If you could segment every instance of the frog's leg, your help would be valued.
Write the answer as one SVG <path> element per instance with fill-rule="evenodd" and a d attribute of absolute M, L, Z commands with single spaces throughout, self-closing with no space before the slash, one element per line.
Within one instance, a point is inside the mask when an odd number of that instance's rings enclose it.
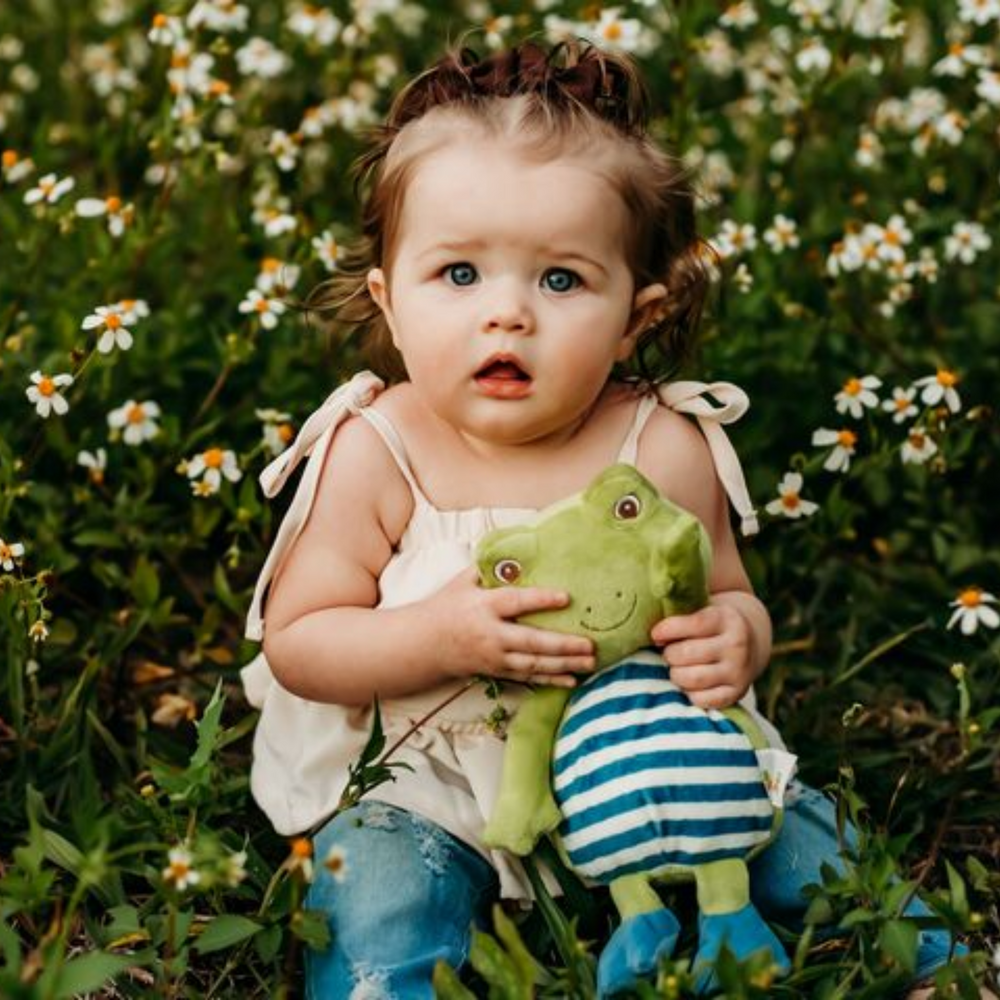
<path fill-rule="evenodd" d="M 557 731 L 571 692 L 565 689 L 548 686 L 536 689 L 522 702 L 508 730 L 499 794 L 489 822 L 484 830 L 483 841 L 487 846 L 507 850 L 519 856 L 529 855 L 539 837 L 558 827 L 561 815 L 551 789 L 551 759 Z"/>
<path fill-rule="evenodd" d="M 676 944 L 679 931 L 679 924 L 672 912 L 665 907 L 645 874 L 639 873 L 623 876 L 611 882 L 610 891 L 622 921 L 601 953 L 597 971 L 598 994 L 602 999 L 635 986 L 638 981 L 654 973 L 660 961 L 670 956 Z"/>
<path fill-rule="evenodd" d="M 698 865 L 694 869 L 700 913 L 699 922 L 699 946 L 693 963 L 698 976 L 696 987 L 699 993 L 708 994 L 719 988 L 713 967 L 723 944 L 741 960 L 761 950 L 768 951 L 778 972 L 783 974 L 789 971 L 790 963 L 784 948 L 750 900 L 748 868 L 743 858 L 729 858 Z"/>

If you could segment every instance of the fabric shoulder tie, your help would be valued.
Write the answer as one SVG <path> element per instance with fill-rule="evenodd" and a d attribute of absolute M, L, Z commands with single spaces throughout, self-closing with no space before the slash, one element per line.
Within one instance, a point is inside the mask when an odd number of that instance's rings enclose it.
<path fill-rule="evenodd" d="M 304 527 L 312 508 L 325 457 L 334 433 L 343 421 L 370 405 L 384 386 L 382 380 L 369 371 L 362 371 L 331 393 L 320 407 L 310 415 L 301 428 L 294 442 L 262 471 L 259 479 L 263 492 L 270 499 L 279 493 L 304 458 L 308 458 L 305 470 L 289 509 L 285 515 L 257 581 L 247 620 L 245 634 L 248 639 L 259 641 L 263 638 L 262 605 L 267 588 L 279 565 Z"/>
<path fill-rule="evenodd" d="M 749 400 L 745 392 L 736 385 L 726 382 L 715 382 L 708 384 L 696 381 L 679 381 L 656 386 L 655 391 L 662 404 L 677 412 L 693 416 L 697 421 L 709 447 L 717 472 L 732 505 L 740 516 L 742 535 L 755 535 L 759 530 L 759 525 L 737 454 L 722 425 L 732 423 L 739 419 L 749 407 Z"/>

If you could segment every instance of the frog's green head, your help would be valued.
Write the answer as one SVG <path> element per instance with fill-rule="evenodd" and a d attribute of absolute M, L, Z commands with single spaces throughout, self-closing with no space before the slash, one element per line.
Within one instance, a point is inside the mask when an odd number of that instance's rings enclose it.
<path fill-rule="evenodd" d="M 708 537 L 699 519 L 664 498 L 633 466 L 621 464 L 605 469 L 584 492 L 543 510 L 531 524 L 493 531 L 482 540 L 476 553 L 482 586 L 535 586 L 565 590 L 572 596 L 568 607 L 526 615 L 521 621 L 562 632 L 583 635 L 593 639 L 599 668 L 606 666 L 648 644 L 651 626 L 667 615 L 692 612 L 707 602 L 710 553 Z"/>

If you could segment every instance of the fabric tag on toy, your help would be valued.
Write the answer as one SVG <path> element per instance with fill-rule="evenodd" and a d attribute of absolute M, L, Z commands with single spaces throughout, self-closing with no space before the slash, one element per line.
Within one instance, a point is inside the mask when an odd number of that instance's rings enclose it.
<path fill-rule="evenodd" d="M 787 788 L 797 769 L 797 757 L 787 751 L 777 748 L 764 748 L 756 751 L 757 758 L 761 769 L 762 778 L 770 800 L 773 805 L 778 808 L 783 807 Z"/>

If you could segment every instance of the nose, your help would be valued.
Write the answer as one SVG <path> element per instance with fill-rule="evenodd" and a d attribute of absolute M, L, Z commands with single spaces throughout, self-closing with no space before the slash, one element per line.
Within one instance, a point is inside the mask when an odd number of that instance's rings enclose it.
<path fill-rule="evenodd" d="M 485 311 L 484 326 L 487 333 L 508 332 L 527 334 L 533 332 L 535 323 L 533 312 L 526 293 L 521 287 L 512 282 L 499 283 Z"/>

